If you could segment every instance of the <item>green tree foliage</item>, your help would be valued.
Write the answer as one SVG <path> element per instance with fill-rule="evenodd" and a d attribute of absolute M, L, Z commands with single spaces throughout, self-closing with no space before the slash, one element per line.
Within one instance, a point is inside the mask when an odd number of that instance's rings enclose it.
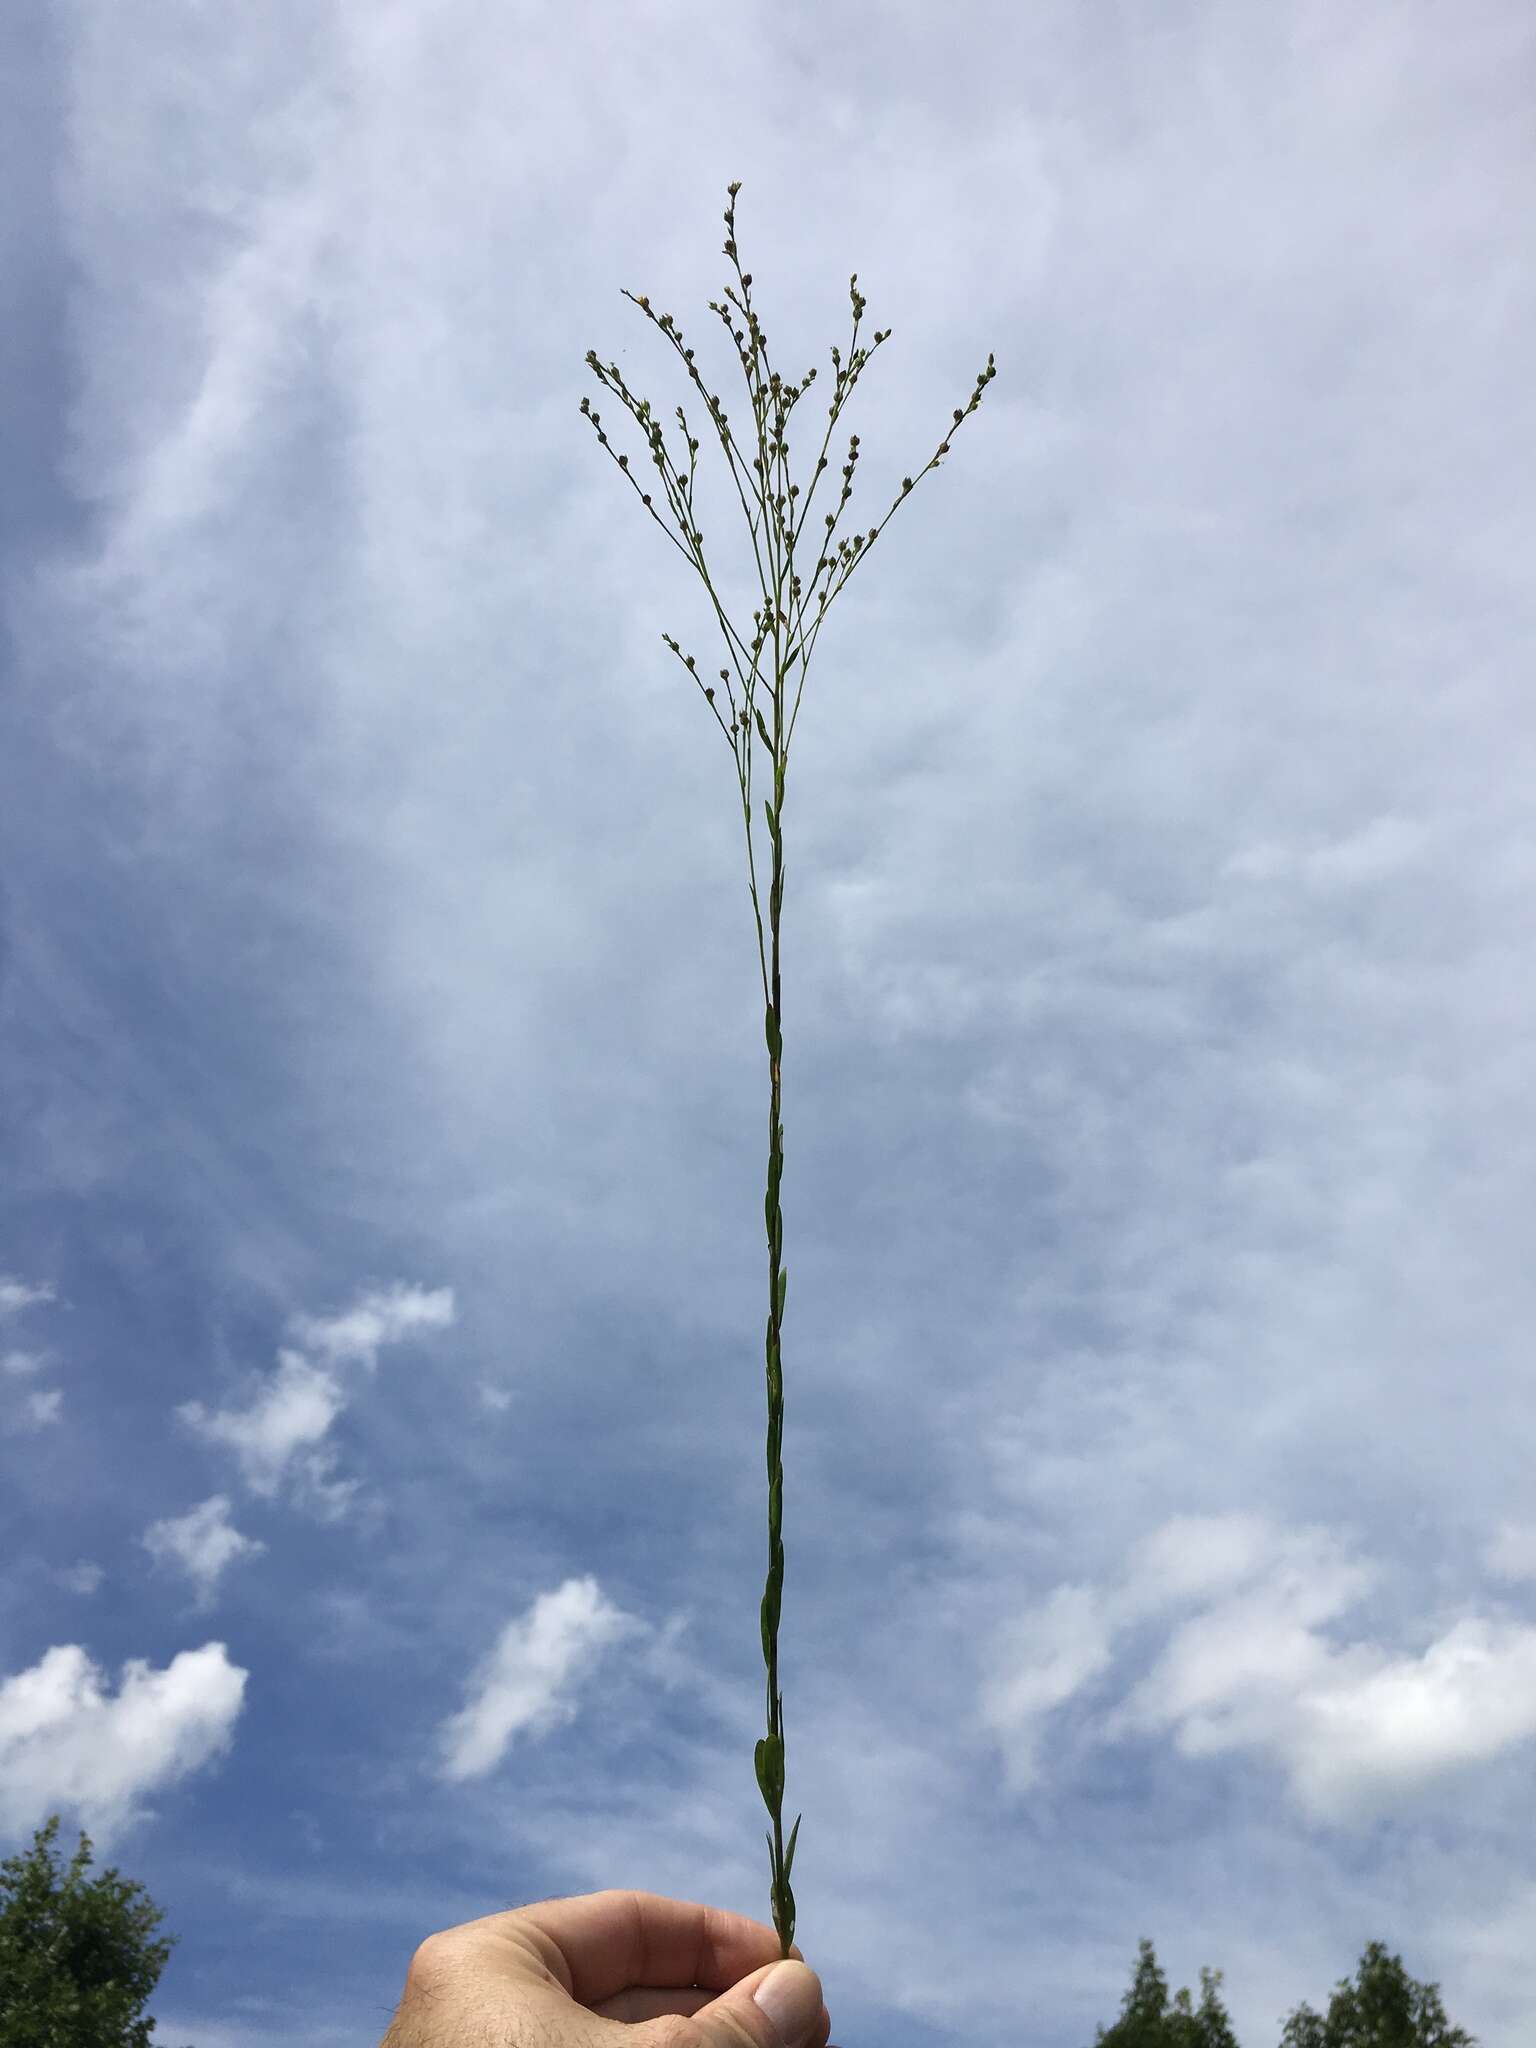
<path fill-rule="evenodd" d="M 1444 2012 L 1437 1984 L 1419 1984 L 1407 1975 L 1400 1956 L 1389 1955 L 1383 1943 L 1371 1941 L 1363 1954 L 1354 1984 L 1341 1979 L 1332 1995 L 1326 2019 L 1303 2003 L 1287 2019 L 1280 2048 L 1479 2048 L 1475 2038 L 1458 2026 L 1451 2026 Z"/>
<path fill-rule="evenodd" d="M 1170 2007 L 1167 1981 L 1158 1964 L 1151 1939 L 1142 1938 L 1132 1983 L 1123 2002 L 1120 2018 L 1110 2030 L 1098 2029 L 1095 2048 L 1239 2048 L 1231 2024 L 1218 1995 L 1223 1972 L 1201 1968 L 1201 1998 L 1196 2009 L 1187 1988 L 1179 1990 Z"/>
<path fill-rule="evenodd" d="M 86 1881 L 93 1848 L 84 1832 L 67 1871 L 61 1872 L 52 1850 L 61 1820 L 57 1813 L 34 1835 L 32 1852 L 0 1862 L 0 2048 L 150 2048 L 155 2020 L 140 2016 L 161 1975 L 176 1937 L 151 1939 L 164 1916 L 138 1884 L 123 1880 L 113 1867 Z"/>

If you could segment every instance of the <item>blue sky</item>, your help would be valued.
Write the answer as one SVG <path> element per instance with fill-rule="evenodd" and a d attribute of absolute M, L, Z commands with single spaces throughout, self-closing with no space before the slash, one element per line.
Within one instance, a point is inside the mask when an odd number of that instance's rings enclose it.
<path fill-rule="evenodd" d="M 828 615 L 797 723 L 785 818 L 785 1708 L 801 1946 L 824 1980 L 837 2040 L 1076 2047 L 1113 2016 L 1144 1933 L 1177 1985 L 1212 1963 L 1247 2048 L 1384 1938 L 1491 2047 L 1536 2033 L 1536 1596 L 1532 712 L 1533 21 L 1514 3 L 1209 8 L 356 5 L 130 9 L 85 0 L 5 17 L 3 576 L 0 863 L 0 1851 L 57 1811 L 154 1892 L 180 1939 L 155 2004 L 162 2040 L 210 2048 L 353 2048 L 377 2039 L 425 1933 L 538 1897 L 629 1885 L 770 1916 L 760 1800 L 765 1058 L 738 789 L 717 729 L 661 638 L 722 661 L 706 599 L 578 417 L 593 347 L 669 417 L 692 391 L 622 286 L 672 310 L 730 413 L 738 368 L 715 319 L 727 182 L 775 366 L 828 388 L 854 270 L 883 344 L 844 416 L 862 442 L 853 523 L 875 524 L 996 353 L 997 380 Z M 716 447 L 701 450 L 699 510 L 730 614 L 751 619 L 750 549 Z"/>

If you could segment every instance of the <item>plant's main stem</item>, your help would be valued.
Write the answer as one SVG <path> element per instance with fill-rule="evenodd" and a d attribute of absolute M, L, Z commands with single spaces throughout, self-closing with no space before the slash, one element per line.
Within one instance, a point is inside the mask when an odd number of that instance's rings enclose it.
<path fill-rule="evenodd" d="M 854 323 L 848 363 L 832 348 L 835 389 L 817 467 L 796 515 L 800 486 L 789 481 L 787 431 L 788 417 L 816 376 L 814 367 L 798 385 L 786 385 L 772 367 L 735 241 L 734 204 L 740 181 L 730 184 L 724 250 L 734 266 L 740 294 L 727 284 L 724 295 L 746 324 L 735 328 L 729 306 L 710 301 L 736 345 L 753 411 L 759 454 L 749 465 L 716 398 L 708 392 L 671 314 L 656 315 L 647 296 L 625 292 L 670 341 L 711 413 L 749 528 L 763 599 L 751 645 L 724 614 L 708 568 L 692 502 L 698 440 L 690 438 L 682 407 L 676 408 L 688 451 L 687 471 L 672 457 L 648 402 L 632 395 L 615 364 L 602 365 L 593 350 L 585 358 L 603 386 L 616 392 L 645 434 L 678 531 L 670 529 L 602 429 L 600 416 L 583 397 L 581 410 L 658 525 L 698 571 L 721 627 L 744 699 L 738 710 L 729 669 L 719 670 L 733 713 L 728 726 L 695 665 L 670 634 L 662 637 L 694 678 L 731 747 L 741 789 L 751 892 L 757 928 L 770 1082 L 768 1180 L 764 1211 L 768 1244 L 769 1311 L 766 1330 L 768 1523 L 768 1567 L 759 1620 L 766 1673 L 768 1733 L 755 1744 L 755 1775 L 774 1828 L 770 1838 L 772 1915 L 784 1958 L 794 1942 L 795 1903 L 790 1881 L 801 1815 L 784 1843 L 782 1820 L 785 1765 L 783 1702 L 778 1686 L 778 1636 L 784 1576 L 782 1331 L 786 1292 L 780 1195 L 783 1165 L 780 927 L 784 881 L 782 826 L 788 753 L 806 673 L 828 608 L 915 484 L 904 477 L 900 494 L 877 527 L 833 544 L 834 531 L 852 492 L 860 438 L 851 436 L 837 511 L 824 517 L 825 534 L 807 593 L 794 569 L 795 548 L 805 529 L 835 423 L 862 370 L 892 330 L 877 331 L 869 347 L 858 346 L 864 304 L 855 273 L 849 280 Z M 771 965 L 765 947 L 752 835 L 753 726 L 775 773 L 773 801 L 762 804 L 774 850 L 770 891 Z M 754 699 L 762 654 L 772 636 L 773 733 Z M 990 354 L 967 407 L 954 410 L 951 434 L 977 406 L 996 369 Z M 791 668 L 799 661 L 799 683 L 786 728 L 785 709 Z M 919 477 L 951 452 L 945 437 Z"/>
<path fill-rule="evenodd" d="M 774 858 L 770 898 L 771 948 L 771 999 L 766 1015 L 770 1084 L 768 1186 L 765 1207 L 768 1249 L 769 1307 L 766 1344 L 768 1416 L 767 1467 L 769 1489 L 768 1572 L 762 1606 L 762 1635 L 766 1669 L 768 1736 L 757 1748 L 757 1777 L 771 1817 L 772 1909 L 783 1957 L 788 1957 L 793 1938 L 795 1906 L 790 1877 L 799 1821 L 797 1817 L 786 1857 L 782 1826 L 785 1749 L 782 1697 L 778 1689 L 777 1646 L 784 1568 L 782 1533 L 782 1440 L 783 1426 L 782 1333 L 787 1277 L 782 1266 L 782 1212 L 780 1196 L 783 1166 L 782 1083 L 782 1005 L 780 975 L 780 921 L 783 887 L 782 819 L 785 767 L 781 745 L 784 678 L 781 673 L 775 693 L 775 803 L 769 813 Z"/>

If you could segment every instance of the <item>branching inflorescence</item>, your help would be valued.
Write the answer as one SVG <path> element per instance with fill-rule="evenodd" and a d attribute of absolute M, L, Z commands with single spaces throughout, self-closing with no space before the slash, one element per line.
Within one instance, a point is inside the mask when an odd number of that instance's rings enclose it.
<path fill-rule="evenodd" d="M 782 1535 L 782 1332 L 788 1275 L 782 1263 L 782 1180 L 780 925 L 784 885 L 782 830 L 788 755 L 806 673 L 828 609 L 916 483 L 950 453 L 950 436 L 976 408 L 996 370 L 990 353 L 967 406 L 953 410 L 951 425 L 918 478 L 906 477 L 885 518 L 867 531 L 837 540 L 837 528 L 852 495 L 860 442 L 851 434 L 837 509 L 824 515 L 808 589 L 795 567 L 808 550 L 805 532 L 836 423 L 864 367 L 892 330 L 876 331 L 868 347 L 858 342 L 865 301 L 850 276 L 853 323 L 847 362 L 831 347 L 835 381 L 821 450 L 807 491 L 790 479 L 787 430 L 792 412 L 817 377 L 813 366 L 798 385 L 785 383 L 768 361 L 767 339 L 751 300 L 752 275 L 741 268 L 735 236 L 736 181 L 729 186 L 724 253 L 732 262 L 739 290 L 725 285 L 727 305 L 709 301 L 733 341 L 744 373 L 757 451 L 749 464 L 718 398 L 709 392 L 672 314 L 655 312 L 648 297 L 624 291 L 676 350 L 720 441 L 749 529 L 762 599 L 749 640 L 727 617 L 713 584 L 693 506 L 699 440 L 692 436 L 682 406 L 675 408 L 687 454 L 686 468 L 675 458 L 649 403 L 631 392 L 615 364 L 602 365 L 594 350 L 585 358 L 601 385 L 618 396 L 644 434 L 672 524 L 657 509 L 654 490 L 643 490 L 626 454 L 616 453 L 587 397 L 580 408 L 658 526 L 699 573 L 720 624 L 730 664 L 718 671 L 731 713 L 728 723 L 695 661 L 670 634 L 663 640 L 694 678 L 733 752 L 743 805 L 751 896 L 757 925 L 770 1082 L 768 1171 L 765 1207 L 769 1280 L 766 1349 L 768 1410 L 769 1564 L 760 1617 L 766 1673 L 768 1734 L 755 1745 L 756 1779 L 774 1827 L 769 1840 L 773 1920 L 786 1958 L 794 1938 L 795 1904 L 790 1882 L 800 1816 L 784 1846 L 782 1826 L 785 1744 L 777 1649 L 784 1567 Z M 769 942 L 765 942 L 752 839 L 753 730 L 773 772 L 773 798 L 762 801 L 772 848 Z M 759 684 L 769 693 L 772 729 L 756 699 Z M 794 700 L 786 713 L 789 683 L 798 666 Z"/>

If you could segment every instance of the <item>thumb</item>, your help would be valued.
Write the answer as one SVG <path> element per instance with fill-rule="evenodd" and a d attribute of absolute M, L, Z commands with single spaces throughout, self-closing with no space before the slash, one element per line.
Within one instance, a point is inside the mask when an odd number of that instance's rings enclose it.
<path fill-rule="evenodd" d="M 745 1977 L 718 1998 L 695 2012 L 694 2021 L 711 2048 L 805 2048 L 826 2038 L 821 2029 L 823 1993 L 819 1976 L 802 1962 L 786 1958 Z"/>

